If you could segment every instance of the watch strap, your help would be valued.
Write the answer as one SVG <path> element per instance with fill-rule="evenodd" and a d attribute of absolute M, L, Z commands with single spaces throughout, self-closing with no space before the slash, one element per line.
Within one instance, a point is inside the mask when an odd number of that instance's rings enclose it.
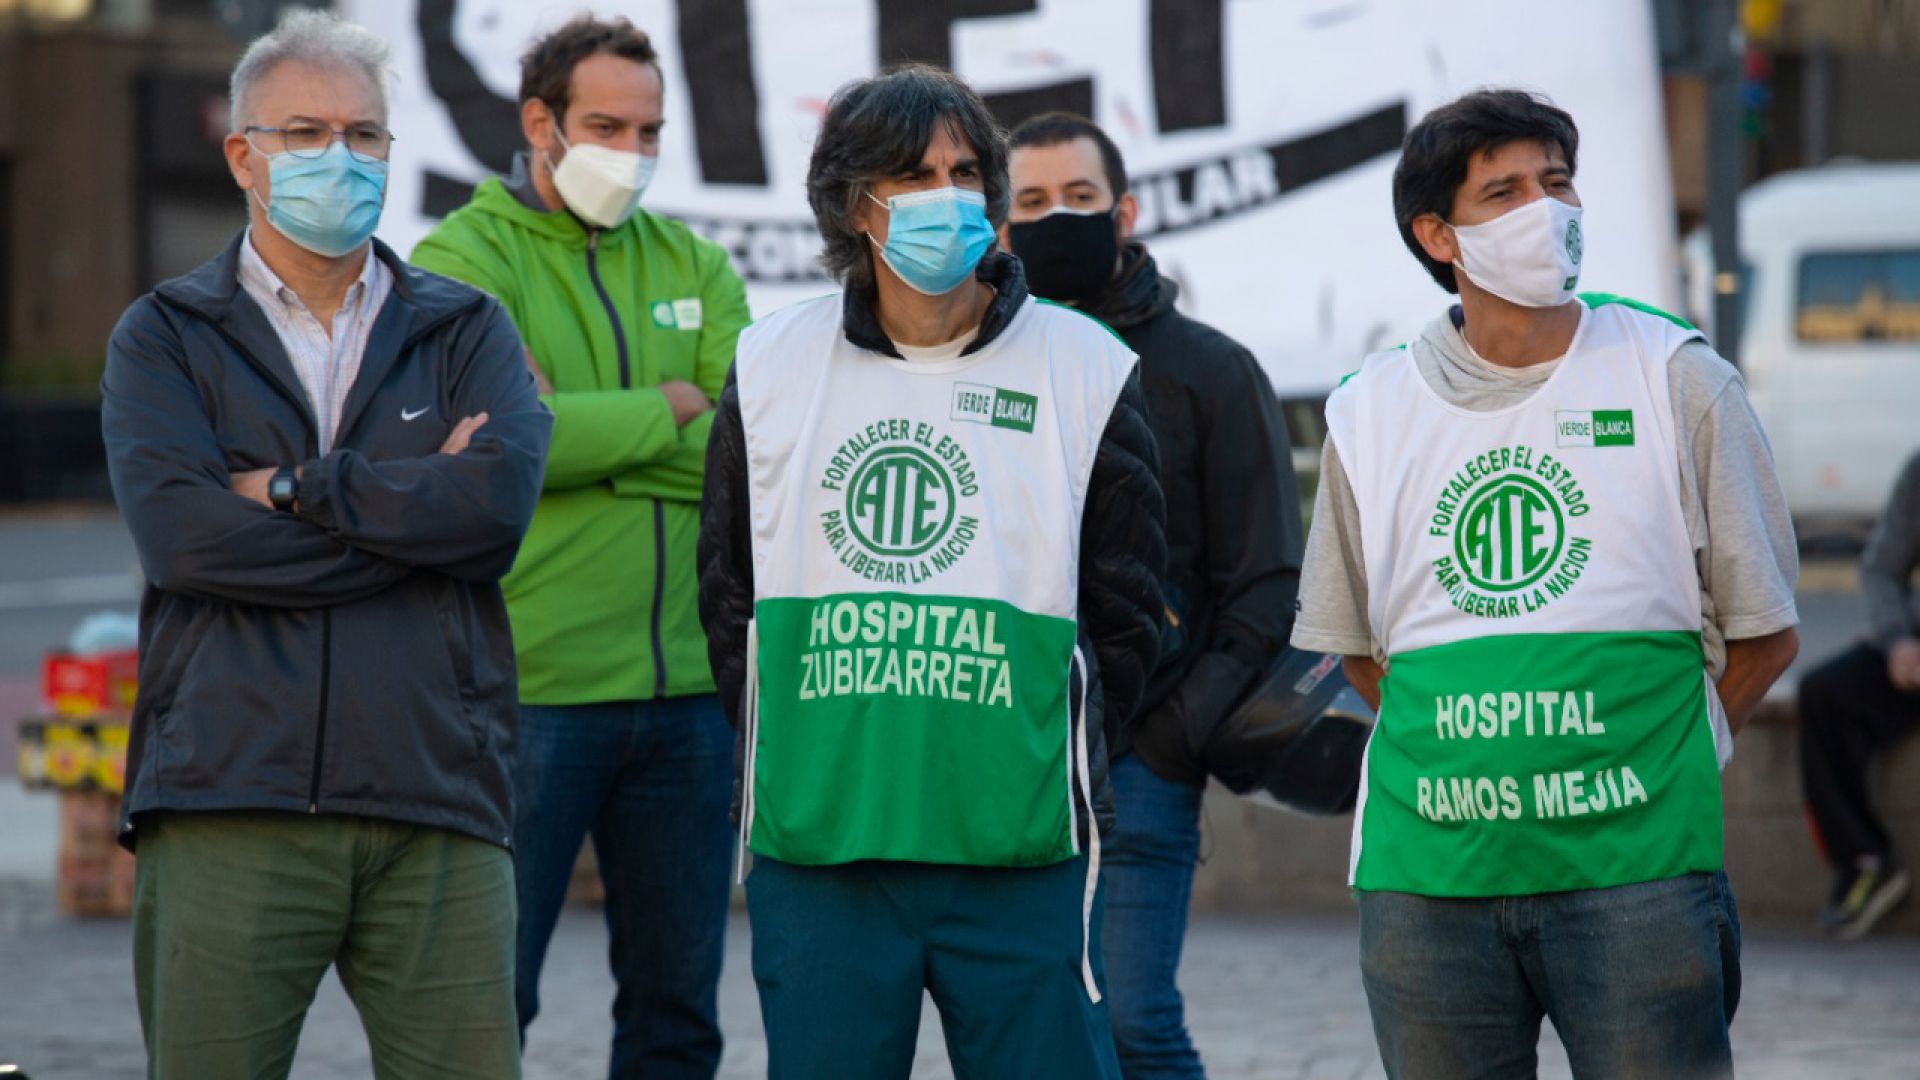
<path fill-rule="evenodd" d="M 294 513 L 297 502 L 298 480 L 296 472 L 292 467 L 281 467 L 270 479 L 268 489 L 269 498 L 275 509 Z"/>

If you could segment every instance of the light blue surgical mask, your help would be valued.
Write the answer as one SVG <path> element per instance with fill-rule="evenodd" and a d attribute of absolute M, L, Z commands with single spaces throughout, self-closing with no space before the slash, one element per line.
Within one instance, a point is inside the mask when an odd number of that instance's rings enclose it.
<path fill-rule="evenodd" d="M 389 167 L 386 161 L 361 160 L 336 140 L 319 157 L 302 157 L 286 152 L 269 155 L 270 194 L 264 205 L 271 226 L 298 245 L 321 256 L 338 257 L 354 251 L 374 233 L 380 219 Z"/>
<path fill-rule="evenodd" d="M 952 291 L 968 279 L 994 240 L 994 234 L 985 214 L 985 199 L 983 194 L 954 186 L 893 196 L 884 205 L 870 193 L 866 196 L 889 211 L 888 241 L 880 249 L 881 257 L 900 279 L 917 292 L 935 297 Z"/>

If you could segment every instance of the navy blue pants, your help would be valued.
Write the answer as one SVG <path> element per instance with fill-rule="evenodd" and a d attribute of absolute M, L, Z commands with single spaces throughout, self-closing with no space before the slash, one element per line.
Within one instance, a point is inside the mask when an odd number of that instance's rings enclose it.
<path fill-rule="evenodd" d="M 661 700 L 570 706 L 521 706 L 515 786 L 515 866 L 519 914 L 515 995 L 523 1039 L 539 1008 L 538 983 L 544 959 L 583 840 L 591 834 L 606 895 L 605 915 L 611 937 L 610 960 L 617 987 L 610 1075 L 615 1080 L 711 1080 L 723 1051 L 715 1007 L 729 900 L 732 732 L 715 695 Z"/>
<path fill-rule="evenodd" d="M 1049 1080 L 1116 1080 L 1119 1076 L 1105 1004 L 1092 1001 L 1083 978 L 1083 905 L 1087 868 L 1084 858 L 1039 868 L 984 868 L 892 862 L 862 862 L 832 866 L 801 866 L 756 857 L 747 885 L 756 978 L 768 1043 L 769 1080 L 903 1080 L 910 1075 L 924 998 L 929 993 L 940 1014 L 955 1080 L 1045 1077 Z M 1095 895 L 1088 960 L 1100 984 L 1100 898 Z"/>

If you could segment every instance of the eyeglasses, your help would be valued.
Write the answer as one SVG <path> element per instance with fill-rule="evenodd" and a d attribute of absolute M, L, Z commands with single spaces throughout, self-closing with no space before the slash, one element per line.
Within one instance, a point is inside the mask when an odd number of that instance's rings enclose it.
<path fill-rule="evenodd" d="M 248 126 L 243 130 L 250 143 L 268 155 L 285 152 L 299 158 L 313 159 L 322 156 L 336 139 L 344 143 L 352 157 L 367 162 L 384 161 L 388 158 L 394 138 L 391 132 L 377 125 L 357 125 L 345 130 L 338 130 L 315 124 L 297 124 L 288 127 Z M 255 143 L 253 137 L 257 133 L 265 137 Z"/>

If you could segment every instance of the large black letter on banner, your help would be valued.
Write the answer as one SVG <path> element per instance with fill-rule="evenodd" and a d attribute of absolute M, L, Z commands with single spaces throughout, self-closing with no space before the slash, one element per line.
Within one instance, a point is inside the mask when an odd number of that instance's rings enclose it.
<path fill-rule="evenodd" d="M 511 169 L 513 154 L 521 148 L 522 140 L 516 103 L 491 92 L 452 37 L 456 0 L 419 0 L 416 19 L 429 89 L 442 101 L 463 145 L 485 168 L 504 175 Z M 442 218 L 465 203 L 471 196 L 472 184 L 429 169 L 425 175 L 421 210 L 428 218 Z"/>
<path fill-rule="evenodd" d="M 454 40 L 453 28 L 456 0 L 419 0 L 416 19 L 429 89 L 443 102 L 462 142 L 475 159 L 488 169 L 503 174 L 510 170 L 513 154 L 522 147 L 516 102 L 496 95 L 487 87 Z"/>
<path fill-rule="evenodd" d="M 919 61 L 952 70 L 951 25 L 967 19 L 1025 13 L 1037 9 L 1037 0 L 951 0 L 937 5 L 926 0 L 878 0 L 879 59 L 882 66 L 908 61 Z M 1087 77 L 1020 90 L 981 95 L 998 122 L 1009 129 L 1030 117 L 1047 111 L 1064 110 L 1091 117 L 1094 105 L 1093 81 Z"/>
<path fill-rule="evenodd" d="M 702 177 L 708 183 L 767 185 L 767 170 L 759 127 L 759 106 L 754 76 L 746 0 L 677 0 L 681 64 L 689 91 L 696 145 Z"/>
<path fill-rule="evenodd" d="M 1151 0 L 1149 38 L 1158 131 L 1164 133 L 1226 124 L 1224 77 L 1224 0 Z"/>
<path fill-rule="evenodd" d="M 919 61 L 952 70 L 951 25 L 964 19 L 1026 13 L 1036 9 L 1038 0 L 947 0 L 937 3 L 926 0 L 878 0 L 879 59 L 881 67 L 908 61 Z"/>

